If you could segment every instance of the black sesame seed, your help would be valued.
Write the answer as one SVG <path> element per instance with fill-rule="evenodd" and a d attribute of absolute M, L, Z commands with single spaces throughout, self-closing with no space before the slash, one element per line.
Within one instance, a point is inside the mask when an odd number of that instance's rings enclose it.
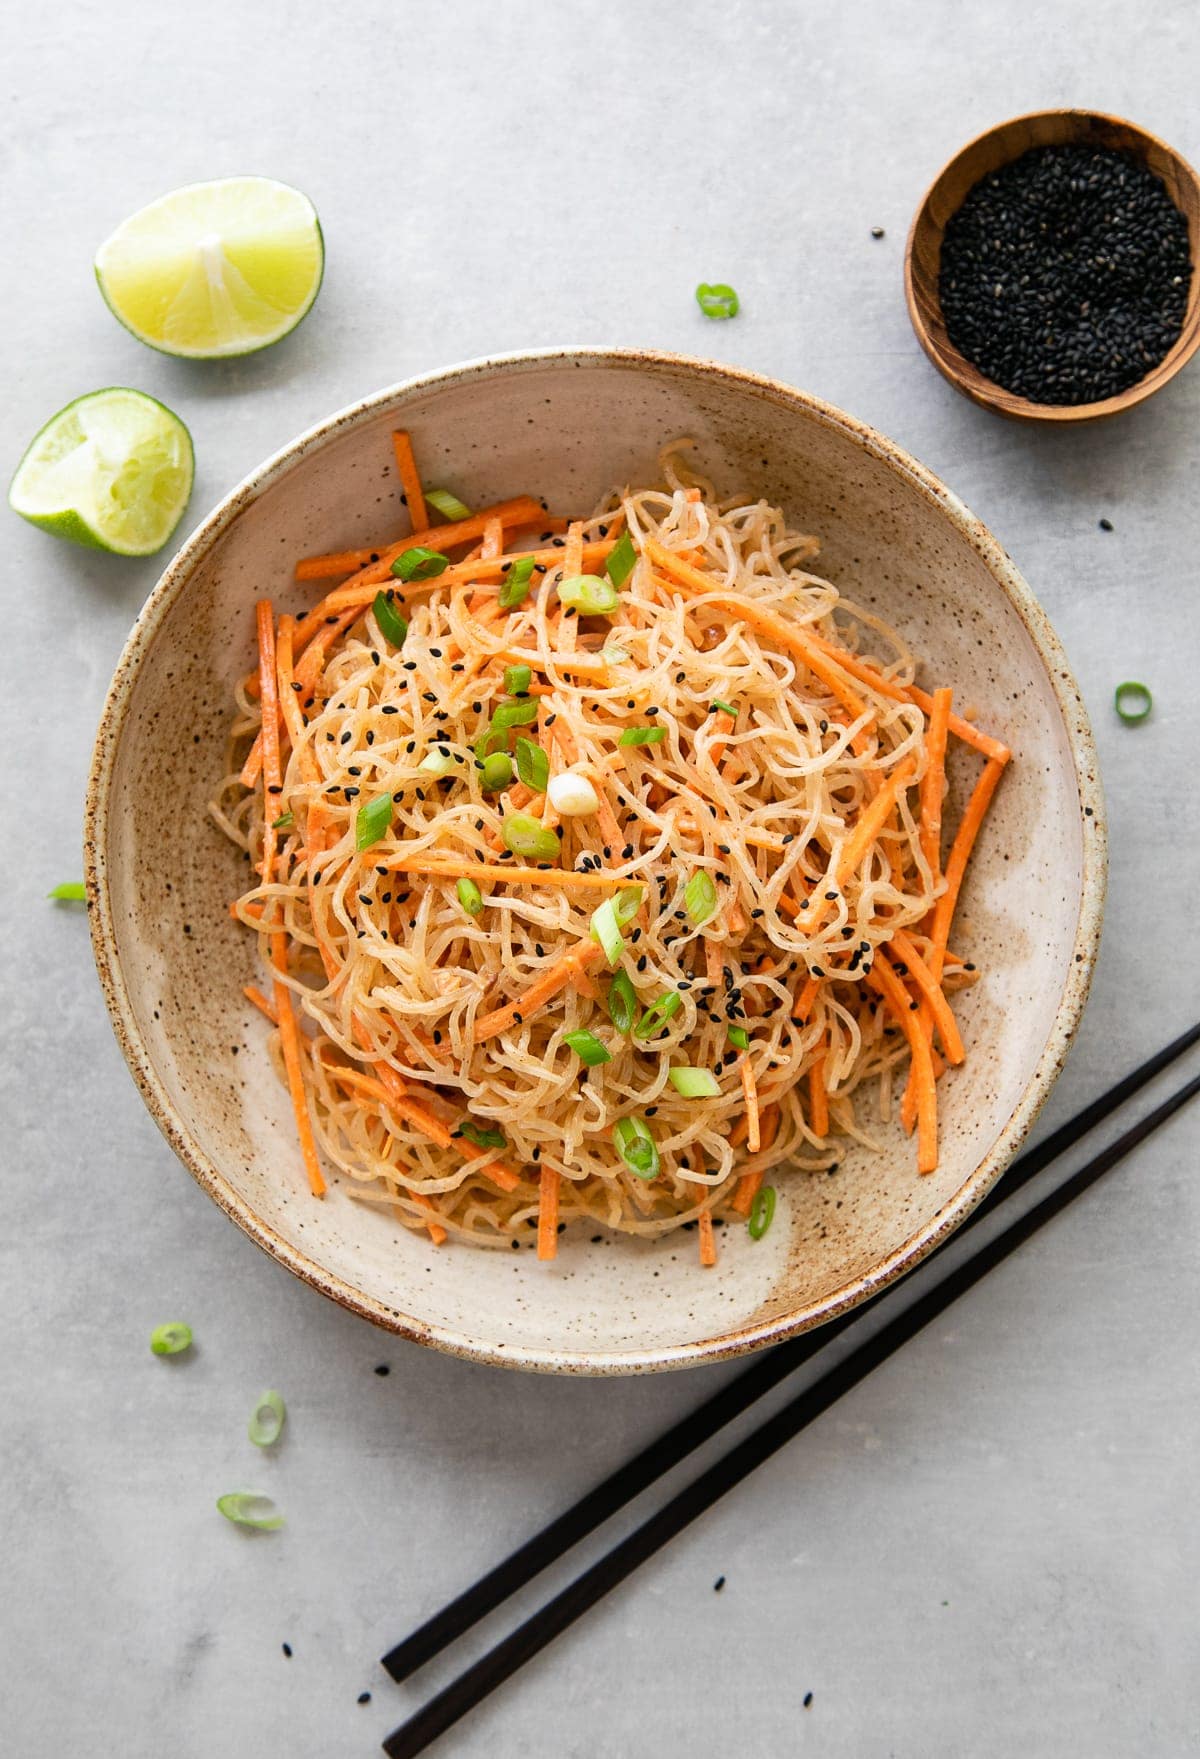
<path fill-rule="evenodd" d="M 1112 532 L 1114 528 L 1112 523 L 1107 517 L 1103 517 L 1098 521 L 1099 529 L 1106 532 Z"/>

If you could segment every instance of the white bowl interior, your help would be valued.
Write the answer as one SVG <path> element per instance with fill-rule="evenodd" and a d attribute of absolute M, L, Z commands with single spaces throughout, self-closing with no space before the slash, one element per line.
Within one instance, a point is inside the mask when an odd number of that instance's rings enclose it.
<path fill-rule="evenodd" d="M 1095 795 L 1086 720 L 1051 633 L 987 535 L 928 477 L 835 412 L 757 381 L 662 358 L 554 356 L 466 369 L 380 399 L 297 445 L 193 540 L 152 599 L 121 666 L 99 748 L 94 824 L 102 919 L 115 951 L 107 983 L 122 1040 L 152 1108 L 195 1173 L 232 1214 L 302 1274 L 378 1321 L 449 1348 L 528 1365 L 608 1372 L 698 1359 L 827 1317 L 903 1267 L 982 1196 L 1044 1096 L 1083 998 L 1100 907 L 1084 880 L 1102 870 L 1102 831 L 1080 802 Z M 307 1195 L 286 1097 L 268 1068 L 264 1027 L 240 992 L 256 975 L 256 950 L 227 914 L 245 866 L 207 819 L 205 801 L 222 768 L 232 683 L 252 662 L 253 601 L 265 592 L 283 609 L 308 608 L 315 590 L 292 583 L 293 560 L 316 550 L 389 541 L 405 529 L 388 437 L 399 422 L 411 430 L 427 482 L 443 482 L 473 505 L 529 490 L 561 512 L 588 508 L 608 484 L 652 479 L 663 442 L 689 434 L 722 491 L 745 487 L 779 502 L 823 543 L 819 569 L 896 625 L 929 661 L 924 680 L 954 682 L 957 700 L 1015 749 L 964 890 L 955 944 L 984 974 L 956 1004 L 970 1055 L 940 1086 L 943 1154 L 937 1174 L 918 1178 L 911 1143 L 893 1126 L 878 1126 L 879 1153 L 850 1147 L 833 1175 L 780 1174 L 778 1221 L 761 1244 L 725 1228 L 718 1271 L 701 1273 L 691 1233 L 652 1243 L 565 1236 L 557 1263 L 538 1265 L 531 1251 L 434 1250 L 380 1213 L 355 1204 L 335 1185 L 323 1203 Z M 980 761 L 961 747 L 952 756 L 951 824 Z"/>

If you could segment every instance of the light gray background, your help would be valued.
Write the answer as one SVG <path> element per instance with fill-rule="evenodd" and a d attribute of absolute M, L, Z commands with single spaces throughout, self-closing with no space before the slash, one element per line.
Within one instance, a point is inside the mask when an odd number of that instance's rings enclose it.
<path fill-rule="evenodd" d="M 1008 545 L 1060 630 L 1094 716 L 1109 797 L 1114 857 L 1106 937 L 1092 1004 L 1047 1119 L 1060 1120 L 1196 1013 L 1197 730 L 1200 365 L 1142 409 L 1092 431 L 1033 433 L 974 409 L 943 383 L 916 348 L 900 291 L 903 235 L 924 184 L 963 140 L 989 123 L 1038 105 L 1081 104 L 1131 115 L 1199 159 L 1200 24 L 1190 0 L 805 4 L 459 3 L 64 4 L 8 7 L 3 92 L 3 468 L 67 399 L 109 382 L 145 387 L 177 408 L 194 431 L 199 467 L 189 526 L 265 455 L 333 408 L 414 372 L 508 348 L 569 342 L 655 344 L 778 374 L 879 425 L 947 479 Z M 135 1759 L 368 1754 L 418 1696 L 390 1685 L 374 1659 L 408 1626 L 719 1382 L 719 1372 L 610 1383 L 540 1380 L 469 1367 L 381 1337 L 293 1281 L 249 1244 L 185 1178 L 144 1111 L 109 1034 L 81 913 L 44 902 L 50 884 L 79 874 L 79 815 L 91 739 L 112 665 L 159 568 L 68 550 L 4 514 L 4 1198 L 0 1221 L 0 1749 L 24 1759 L 84 1750 Z M 820 1755 L 825 1759 L 1177 1756 L 1197 1751 L 1197 1115 L 1183 1118 L 649 1566 L 438 1749 L 465 1756 Z M 91 282 L 92 250 L 120 218 L 174 184 L 243 171 L 271 173 L 309 191 L 325 224 L 329 269 L 317 309 L 292 340 L 244 364 L 184 366 L 146 352 L 113 322 Z M 290 1524 L 279 1536 L 245 1540 L 213 1512 L 217 1493 L 248 1482 L 278 1494 Z M 266 1384 L 286 1393 L 291 1425 L 278 1459 L 259 1459 L 243 1437 L 249 1405 Z M 1153 685 L 1155 718 L 1134 732 L 1113 717 L 1112 686 L 1129 675 Z M 198 1350 L 174 1365 L 148 1355 L 150 1326 L 177 1315 L 195 1325 Z M 691 299 L 699 279 L 731 279 L 744 303 L 735 323 L 708 324 Z"/>

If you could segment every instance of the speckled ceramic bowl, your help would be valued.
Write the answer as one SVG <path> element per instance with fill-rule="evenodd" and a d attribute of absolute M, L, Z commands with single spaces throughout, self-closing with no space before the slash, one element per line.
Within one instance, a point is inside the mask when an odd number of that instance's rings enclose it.
<path fill-rule="evenodd" d="M 1063 1061 L 1084 1004 L 1100 928 L 1105 867 L 1102 801 L 1087 716 L 1055 633 L 1002 548 L 941 483 L 883 436 L 788 386 L 709 363 L 636 352 L 579 350 L 517 356 L 458 368 L 383 392 L 321 424 L 271 459 L 212 513 L 174 558 L 138 620 L 116 673 L 98 736 L 87 805 L 86 848 L 96 960 L 119 1041 L 152 1114 L 195 1179 L 256 1242 L 324 1294 L 398 1334 L 485 1362 L 554 1371 L 622 1373 L 714 1361 L 818 1325 L 901 1275 L 953 1229 L 993 1185 L 1031 1125 Z M 883 1128 L 879 1152 L 849 1149 L 834 1175 L 780 1177 L 777 1222 L 758 1245 L 741 1228 L 724 1230 L 719 1268 L 702 1272 L 690 1233 L 655 1243 L 565 1236 L 558 1261 L 425 1243 L 339 1191 L 316 1203 L 303 1183 L 286 1095 L 269 1070 L 263 1025 L 241 996 L 255 972 L 256 949 L 227 913 L 245 869 L 207 819 L 204 802 L 221 770 L 232 683 L 252 662 L 252 601 L 267 591 L 283 609 L 308 605 L 313 591 L 291 584 L 296 556 L 400 535 L 388 431 L 399 422 L 412 431 L 429 481 L 446 480 L 476 504 L 530 490 L 559 510 L 586 508 L 609 483 L 648 479 L 663 441 L 691 434 L 724 491 L 746 486 L 782 503 L 801 526 L 823 537 L 823 570 L 894 624 L 1015 752 L 971 868 L 955 938 L 985 975 L 957 1004 L 969 1056 L 940 1087 L 943 1154 L 937 1174 L 919 1179 L 910 1142 Z M 948 815 L 953 821 L 974 766 L 963 749 L 954 754 Z"/>

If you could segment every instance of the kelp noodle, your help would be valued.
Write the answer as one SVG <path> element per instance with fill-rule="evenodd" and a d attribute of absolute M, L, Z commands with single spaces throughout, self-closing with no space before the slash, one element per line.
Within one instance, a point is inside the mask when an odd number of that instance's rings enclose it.
<path fill-rule="evenodd" d="M 578 1218 L 642 1236 L 749 1211 L 765 1168 L 822 1169 L 837 1156 L 827 1131 L 861 1136 L 852 1101 L 858 1087 L 920 1052 L 907 1101 L 909 1122 L 923 1105 L 922 1069 L 941 1072 L 932 999 L 971 977 L 946 947 L 957 854 L 940 869 L 941 756 L 950 708 L 912 690 L 916 662 L 899 635 L 807 568 L 819 547 L 762 500 L 720 501 L 683 469 L 682 445 L 662 458 L 665 486 L 617 495 L 561 536 L 563 521 L 488 526 L 477 562 L 399 587 L 382 565 L 364 570 L 303 621 L 292 681 L 292 620 L 279 622 L 282 763 L 277 794 L 244 786 L 256 763 L 225 777 L 211 810 L 261 873 L 269 835 L 268 878 L 238 899 L 233 914 L 257 932 L 281 1001 L 296 1009 L 303 1093 L 321 1150 L 357 1195 L 387 1201 L 408 1227 L 491 1246 L 529 1240 L 540 1211 L 542 1256 L 552 1256 L 555 1229 Z M 600 810 L 562 819 L 514 773 L 501 794 L 485 789 L 483 764 L 523 739 L 544 751 L 551 779 L 568 768 L 591 781 Z M 637 556 L 607 614 L 575 616 L 556 590 L 561 579 L 595 573 L 624 531 Z M 643 891 L 613 970 L 589 932 L 592 911 L 617 894 L 608 877 Z M 1007 751 L 954 717 L 948 725 L 989 757 L 965 854 Z M 247 679 L 231 734 L 237 763 L 260 732 L 260 691 Z M 508 852 L 516 813 L 553 835 L 555 859 Z M 501 551 L 539 553 L 528 590 L 509 610 Z M 408 621 L 400 647 L 372 608 L 383 580 Z M 511 667 L 529 667 L 531 693 L 494 724 Z M 711 1070 L 717 1093 L 680 1092 L 670 1070 Z M 656 1156 L 635 1165 L 620 1145 L 645 1131 Z M 621 735 L 649 726 L 664 736 L 633 744 Z"/>

